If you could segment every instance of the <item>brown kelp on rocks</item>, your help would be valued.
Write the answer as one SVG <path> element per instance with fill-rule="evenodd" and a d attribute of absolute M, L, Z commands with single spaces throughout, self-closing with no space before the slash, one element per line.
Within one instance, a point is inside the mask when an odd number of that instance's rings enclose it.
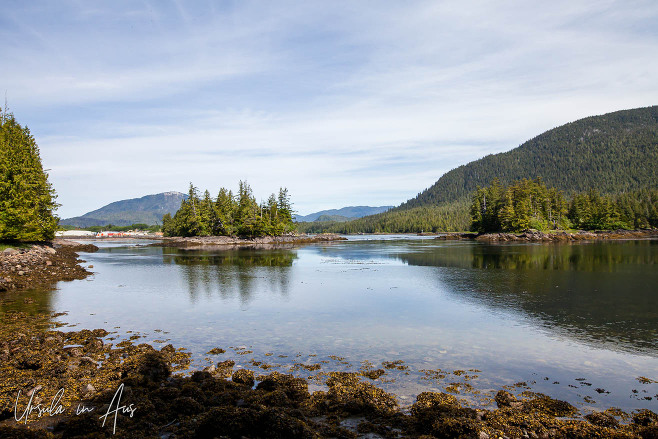
<path fill-rule="evenodd" d="M 64 332 L 56 329 L 51 316 L 8 312 L 0 316 L 0 438 L 81 438 L 85 437 L 168 438 L 305 438 L 408 437 L 441 438 L 658 438 L 658 415 L 648 410 L 627 413 L 614 409 L 582 415 L 575 406 L 542 394 L 526 392 L 518 396 L 501 389 L 495 397 L 496 407 L 489 410 L 475 409 L 454 395 L 438 392 L 422 392 L 411 407 L 400 407 L 394 396 L 377 387 L 361 372 L 328 372 L 324 389 L 310 393 L 308 380 L 277 372 L 260 375 L 225 360 L 202 371 L 181 374 L 189 365 L 189 354 L 170 345 L 157 350 L 148 344 L 135 344 L 128 339 L 112 346 L 106 330 L 100 329 Z M 29 412 L 30 397 L 33 410 Z"/>

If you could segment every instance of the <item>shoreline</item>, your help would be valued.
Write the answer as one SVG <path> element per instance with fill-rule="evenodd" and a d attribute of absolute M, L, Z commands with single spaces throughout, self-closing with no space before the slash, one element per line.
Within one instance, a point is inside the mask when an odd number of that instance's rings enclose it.
<path fill-rule="evenodd" d="M 319 234 L 317 235 L 297 235 L 275 236 L 268 236 L 256 238 L 245 238 L 226 236 L 183 237 L 170 237 L 160 238 L 160 242 L 150 244 L 150 246 L 173 247 L 184 249 L 205 248 L 210 248 L 217 247 L 221 248 L 234 247 L 249 247 L 268 246 L 291 245 L 341 241 L 348 239 L 337 234 Z"/>
<path fill-rule="evenodd" d="M 0 252 L 0 292 L 7 291 L 31 289 L 50 285 L 56 282 L 83 279 L 92 273 L 80 265 L 82 261 L 79 257 L 78 252 L 95 252 L 99 248 L 92 244 L 84 244 L 63 239 L 56 239 L 52 242 L 25 244 L 7 248 Z"/>
<path fill-rule="evenodd" d="M 121 405 L 133 407 L 135 417 L 120 412 L 116 424 L 118 437 L 282 437 L 299 438 L 336 437 L 340 438 L 455 437 L 483 439 L 505 437 L 553 438 L 592 437 L 649 438 L 658 434 L 658 414 L 646 409 L 629 413 L 605 407 L 598 412 L 584 413 L 569 403 L 533 392 L 522 392 L 515 395 L 506 390 L 497 390 L 494 409 L 474 409 L 457 395 L 441 392 L 422 392 L 410 408 L 401 407 L 394 396 L 375 385 L 383 370 L 359 372 L 327 372 L 323 390 L 310 392 L 308 379 L 277 372 L 262 373 L 242 367 L 231 360 L 219 361 L 201 371 L 185 373 L 190 363 L 190 355 L 183 349 L 167 345 L 158 350 L 149 344 L 116 339 L 105 329 L 83 330 L 66 332 L 56 329 L 67 324 L 51 322 L 58 315 L 3 312 L 0 320 L 0 437 L 33 438 L 84 436 L 113 437 L 112 422 L 104 427 L 98 417 L 112 408 L 110 402 L 123 384 Z M 34 404 L 50 405 L 59 389 L 65 389 L 59 403 L 63 413 L 39 418 L 33 412 L 27 425 L 15 421 L 14 409 L 25 410 L 30 396 L 35 395 Z M 92 413 L 76 414 L 75 406 L 95 407 Z M 22 396 L 16 402 L 19 389 Z"/>
<path fill-rule="evenodd" d="M 509 233 L 501 232 L 480 234 L 472 232 L 449 232 L 438 236 L 434 239 L 443 240 L 470 240 L 493 243 L 502 242 L 523 242 L 544 243 L 577 242 L 581 241 L 639 239 L 658 238 L 658 229 L 640 229 L 634 230 L 594 231 L 576 231 L 572 232 L 559 230 L 548 232 L 543 232 L 535 230 L 530 230 L 517 233 Z"/>

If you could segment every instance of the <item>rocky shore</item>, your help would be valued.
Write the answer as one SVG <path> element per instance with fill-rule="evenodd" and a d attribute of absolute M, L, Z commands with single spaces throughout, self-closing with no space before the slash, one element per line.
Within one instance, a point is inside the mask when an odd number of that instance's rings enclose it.
<path fill-rule="evenodd" d="M 159 242 L 150 245 L 159 246 L 183 248 L 199 248 L 220 247 L 224 248 L 233 246 L 238 247 L 272 246 L 275 245 L 290 245 L 347 240 L 338 234 L 318 234 L 316 235 L 297 235 L 275 236 L 268 236 L 251 239 L 227 236 L 182 237 L 174 237 L 164 238 Z"/>
<path fill-rule="evenodd" d="M 48 285 L 61 280 L 67 280 L 82 279 L 91 273 L 80 265 L 77 252 L 93 252 L 99 249 L 95 246 L 90 244 L 83 244 L 66 240 L 56 240 L 50 243 L 26 244 L 6 248 L 0 252 L 0 291 L 18 290 Z"/>
<path fill-rule="evenodd" d="M 187 367 L 190 355 L 169 345 L 157 350 L 148 344 L 135 345 L 129 339 L 112 345 L 107 331 L 102 329 L 65 332 L 53 328 L 52 316 L 5 312 L 0 318 L 0 438 L 107 438 L 111 437 L 134 438 L 397 438 L 403 437 L 430 438 L 655 438 L 658 434 L 658 415 L 648 410 L 625 413 L 616 409 L 584 414 L 568 403 L 541 394 L 526 392 L 515 396 L 503 389 L 496 394 L 496 408 L 485 410 L 472 408 L 452 394 L 423 392 L 410 408 L 400 409 L 395 397 L 372 384 L 375 377 L 357 373 L 333 372 L 326 374 L 325 390 L 310 392 L 307 380 L 276 372 L 263 375 L 245 368 L 236 368 L 233 361 L 225 361 L 191 374 L 171 374 Z M 25 412 L 31 396 L 33 407 L 56 408 L 38 417 L 38 411 Z M 111 412 L 110 420 L 104 427 L 101 416 Z M 20 416 L 28 412 L 28 423 Z M 80 412 L 81 406 L 94 410 Z M 114 399 L 121 389 L 120 401 Z"/>
<path fill-rule="evenodd" d="M 579 231 L 573 232 L 561 231 L 543 232 L 535 230 L 527 230 L 517 234 L 511 233 L 489 233 L 485 234 L 469 233 L 447 233 L 436 238 L 442 240 L 474 240 L 482 242 L 574 242 L 579 241 L 602 240 L 639 239 L 653 238 L 658 237 L 658 229 L 646 229 L 642 230 L 627 230 L 605 231 Z"/>

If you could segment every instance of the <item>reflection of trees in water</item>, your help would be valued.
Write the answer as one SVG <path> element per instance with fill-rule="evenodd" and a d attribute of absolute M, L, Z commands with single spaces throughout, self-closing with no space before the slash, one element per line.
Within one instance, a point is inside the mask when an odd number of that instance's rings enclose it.
<path fill-rule="evenodd" d="M 521 269 L 534 269 L 591 272 L 615 272 L 622 268 L 631 268 L 658 264 L 658 241 L 603 242 L 568 244 L 502 244 L 458 245 L 437 247 L 430 251 L 412 255 L 415 265 L 449 266 L 462 268 Z M 405 254 L 401 258 L 405 260 L 411 255 Z"/>
<path fill-rule="evenodd" d="M 537 321 L 551 331 L 595 345 L 605 344 L 609 348 L 658 354 L 658 295 L 655 290 L 658 283 L 658 241 L 629 241 L 625 242 L 606 242 L 570 245 L 496 245 L 462 244 L 439 246 L 426 251 L 399 255 L 400 259 L 412 265 L 457 268 L 438 272 L 441 280 L 449 286 L 448 291 L 454 291 L 462 298 L 467 297 L 491 307 L 517 311 Z"/>
<path fill-rule="evenodd" d="M 201 291 L 210 298 L 216 291 L 224 301 L 238 296 L 243 305 L 248 304 L 259 289 L 264 288 L 272 292 L 277 292 L 283 297 L 288 297 L 290 268 L 298 257 L 296 251 L 284 249 L 240 249 L 210 252 L 206 251 L 184 251 L 166 247 L 163 251 L 163 262 L 183 266 L 182 272 L 192 301 L 196 301 Z M 268 283 L 265 288 L 262 283 Z"/>

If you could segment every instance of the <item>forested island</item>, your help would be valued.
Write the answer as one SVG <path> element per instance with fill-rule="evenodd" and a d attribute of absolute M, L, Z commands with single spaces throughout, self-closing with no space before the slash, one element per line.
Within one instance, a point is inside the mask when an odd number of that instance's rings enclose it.
<path fill-rule="evenodd" d="M 198 189 L 191 183 L 188 193 L 188 198 L 182 201 L 181 206 L 173 217 L 168 213 L 163 216 L 162 232 L 165 237 L 223 236 L 259 237 L 266 236 L 280 236 L 295 230 L 295 226 L 292 220 L 292 206 L 287 188 L 280 188 L 277 197 L 273 192 L 266 202 L 257 203 L 250 185 L 245 181 L 240 181 L 238 192 L 234 195 L 232 191 L 225 188 L 221 188 L 216 198 L 212 198 L 208 189 L 201 198 Z"/>

